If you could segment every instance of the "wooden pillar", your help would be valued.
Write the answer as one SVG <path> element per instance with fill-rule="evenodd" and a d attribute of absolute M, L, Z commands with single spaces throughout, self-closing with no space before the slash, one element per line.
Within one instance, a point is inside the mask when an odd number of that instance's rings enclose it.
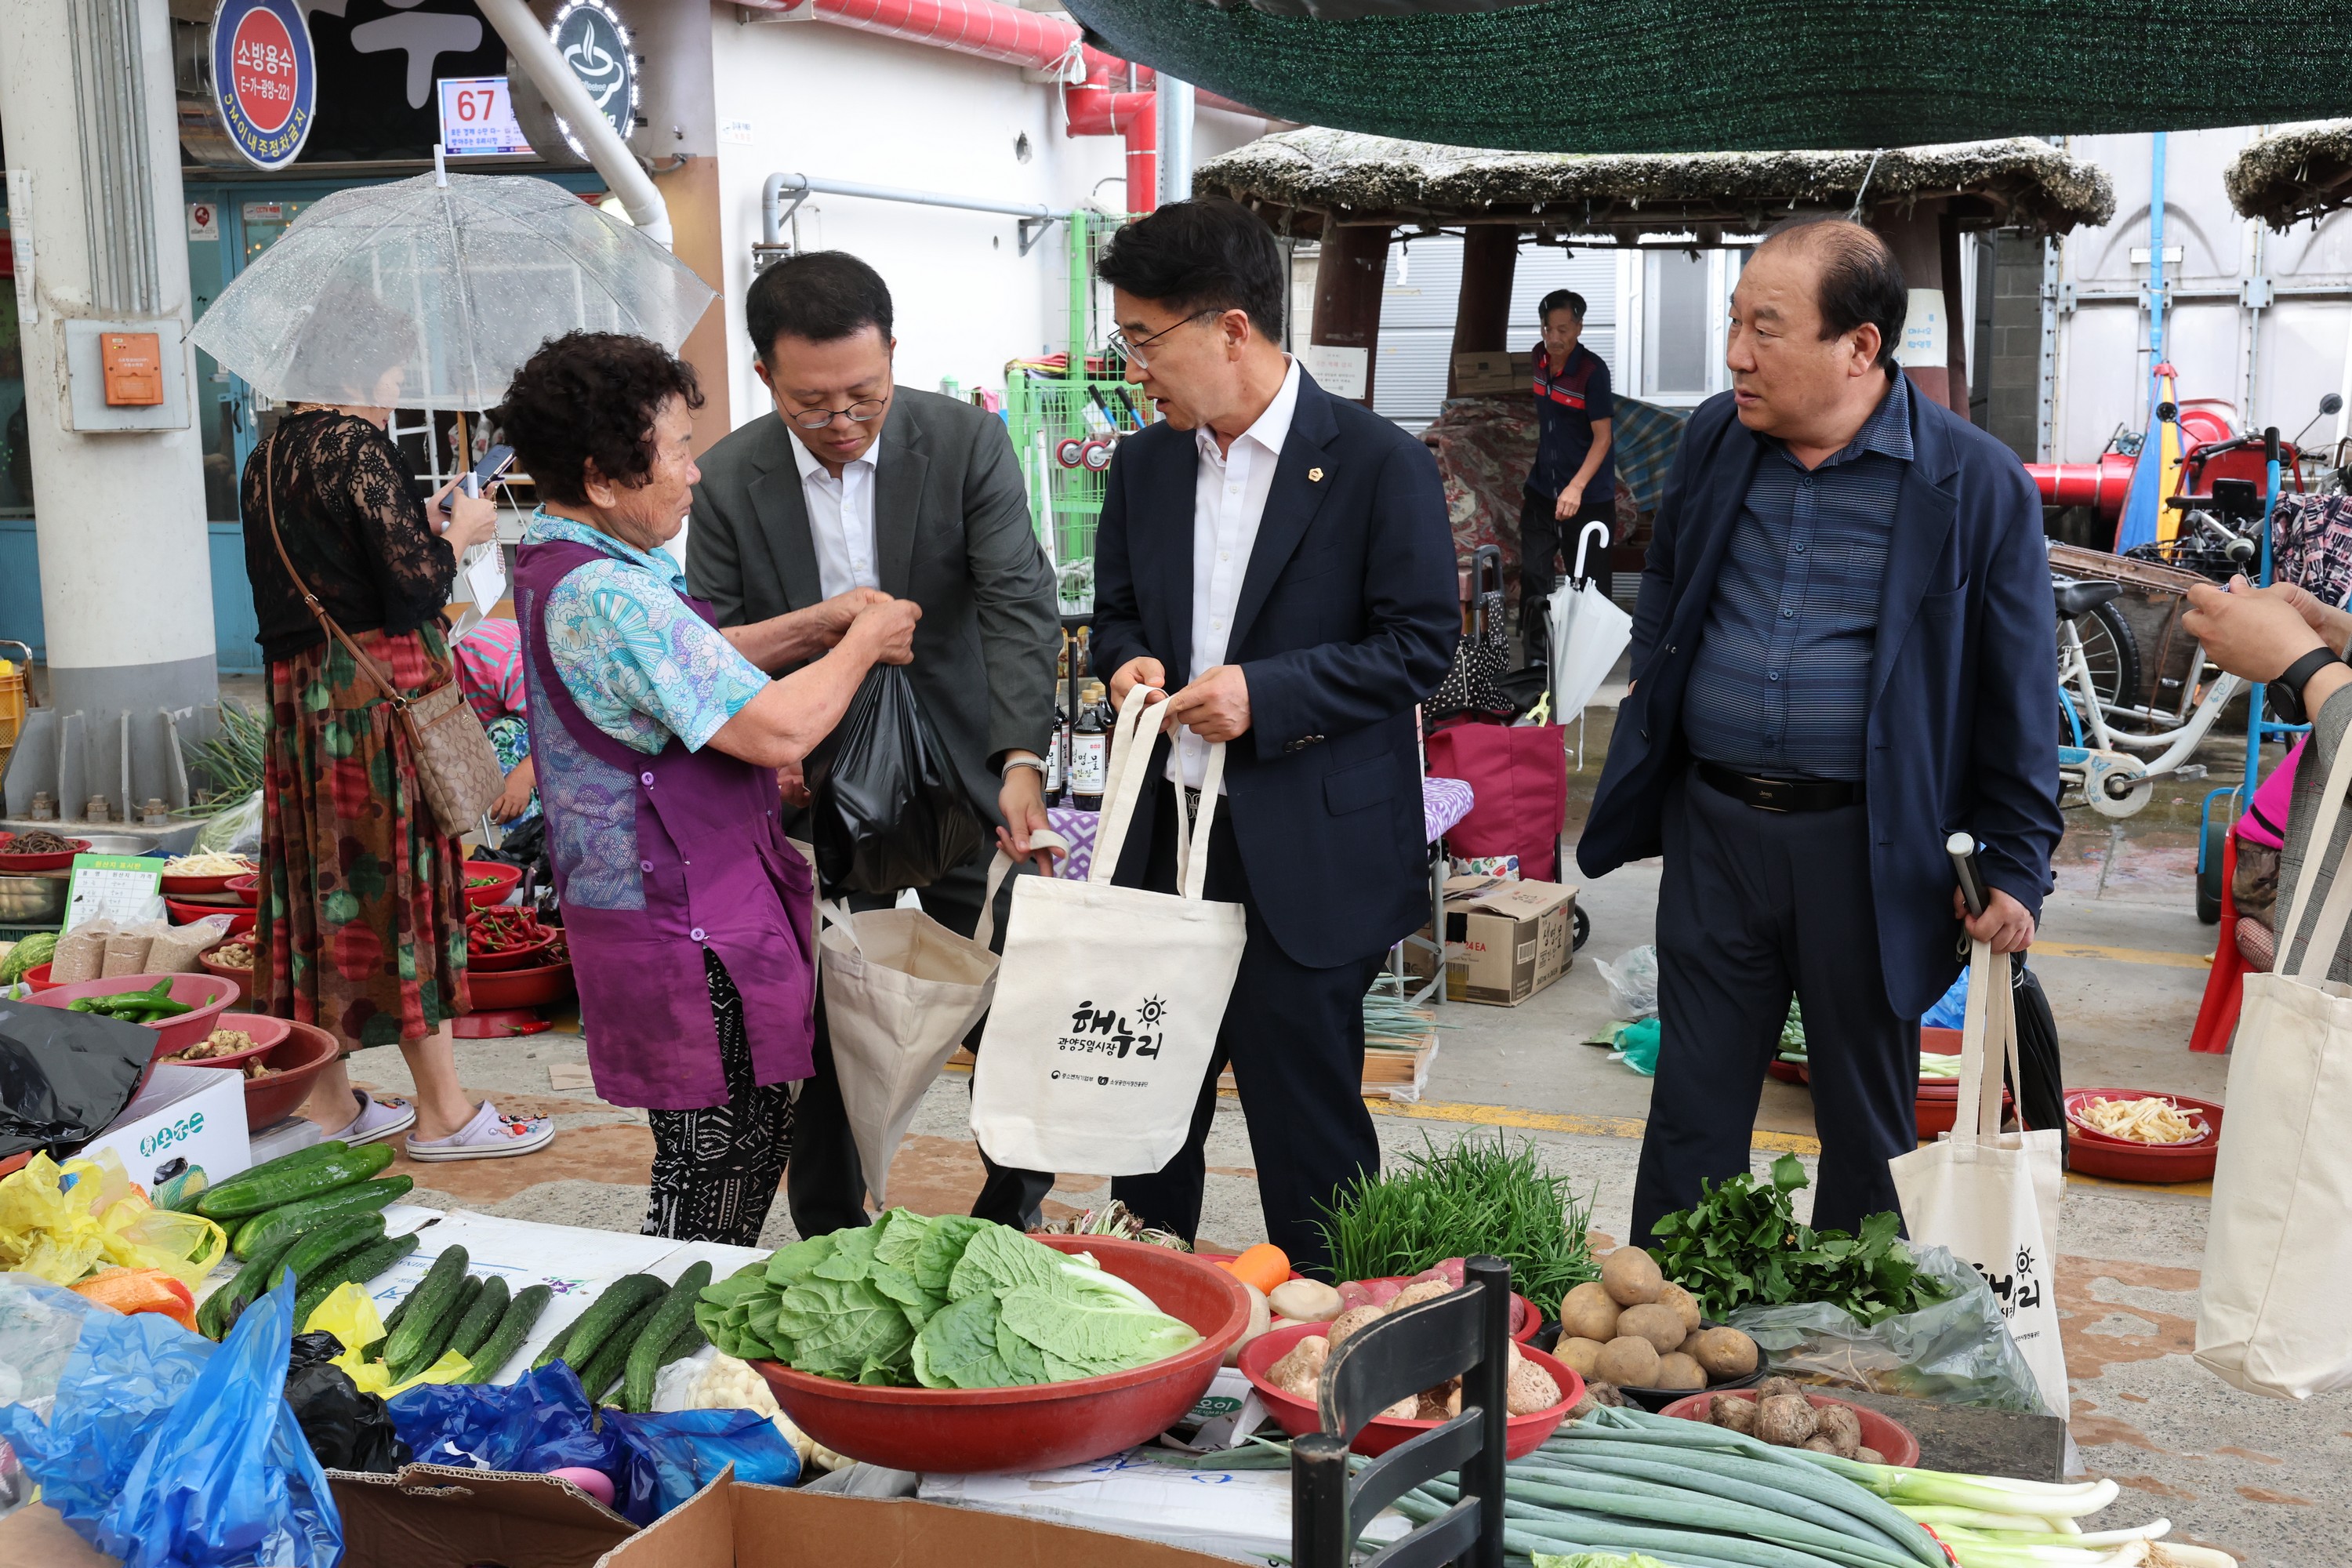
<path fill-rule="evenodd" d="M 1957 278 L 1946 290 L 1942 236 L 1943 202 L 1937 200 L 1918 202 L 1907 214 L 1892 206 L 1880 207 L 1871 216 L 1870 224 L 1887 241 L 1912 295 L 1914 321 L 1920 321 L 1923 291 L 1943 301 L 1942 317 L 1946 336 L 1946 353 L 1927 363 L 1906 354 L 1906 371 L 1916 390 L 1937 402 L 1951 407 L 1950 335 L 1963 330 L 1949 311 L 1949 293 L 1957 293 Z M 1965 381 L 1961 390 L 1961 408 L 1965 416 Z"/>
<path fill-rule="evenodd" d="M 1490 224 L 1469 226 L 1465 239 L 1455 327 L 1452 343 L 1452 355 L 1508 350 L 1507 339 L 1519 235 L 1516 225 Z M 1460 395 L 1451 357 L 1447 372 L 1447 397 Z"/>
<path fill-rule="evenodd" d="M 1391 231 L 1384 226 L 1344 226 L 1328 220 L 1321 238 L 1310 339 L 1315 345 L 1363 349 L 1366 371 L 1360 402 L 1369 408 L 1372 405 L 1386 259 Z"/>

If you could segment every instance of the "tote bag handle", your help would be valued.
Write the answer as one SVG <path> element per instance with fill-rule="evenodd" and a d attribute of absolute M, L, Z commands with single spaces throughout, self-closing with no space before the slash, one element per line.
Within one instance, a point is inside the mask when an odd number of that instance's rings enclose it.
<path fill-rule="evenodd" d="M 2000 1135 L 2003 1068 L 2021 1085 L 2014 1017 L 2013 963 L 2007 955 L 1995 955 L 1987 942 L 1972 942 L 1969 984 L 1964 1018 L 1961 1060 L 1954 1128 L 1956 1138 L 1971 1129 L 1977 1136 L 1989 1139 Z"/>
<path fill-rule="evenodd" d="M 2279 930 L 2276 972 L 2305 982 L 2324 982 L 2352 921 L 2352 878 L 2342 866 L 2336 867 L 2328 892 L 2309 936 L 2292 968 L 2284 962 L 2294 939 L 2301 931 L 2304 915 L 2324 858 L 2332 846 L 2347 792 L 2352 790 L 2352 743 L 2340 743 L 2329 769 L 2319 810 L 2309 836 L 2288 917 Z"/>

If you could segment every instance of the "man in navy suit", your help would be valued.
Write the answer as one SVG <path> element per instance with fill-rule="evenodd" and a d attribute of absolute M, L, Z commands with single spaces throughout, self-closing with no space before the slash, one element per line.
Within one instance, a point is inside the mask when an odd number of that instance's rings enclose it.
<path fill-rule="evenodd" d="M 1137 686 L 1171 693 L 1177 737 L 1158 742 L 1118 882 L 1175 890 L 1175 778 L 1193 809 L 1212 742 L 1225 742 L 1224 795 L 1208 842 L 1207 899 L 1244 905 L 1247 942 L 1185 1148 L 1157 1174 L 1116 1179 L 1112 1193 L 1148 1223 L 1192 1238 L 1198 1224 L 1217 1078 L 1230 1061 L 1247 1121 L 1269 1237 L 1302 1268 L 1328 1261 L 1315 1223 L 1336 1186 L 1379 1169 L 1379 1142 L 1360 1096 L 1363 996 L 1391 944 L 1426 921 L 1426 852 L 1413 710 L 1445 674 L 1459 626 L 1455 555 L 1436 468 L 1427 448 L 1387 420 L 1327 394 L 1280 348 L 1285 262 L 1265 224 L 1235 202 L 1204 198 L 1169 205 L 1118 231 L 1097 268 L 1114 291 L 1117 351 L 1163 420 L 1119 443 L 1097 535 L 1095 649 L 1118 704 Z"/>
<path fill-rule="evenodd" d="M 1694 412 L 1661 500 L 1635 612 L 1633 676 L 1577 858 L 1588 875 L 1664 852 L 1657 919 L 1662 1042 L 1633 1203 L 1633 1234 L 1698 1198 L 1700 1182 L 1746 1171 L 1761 1082 L 1793 991 L 1803 1012 L 1822 1153 L 1812 1223 L 1843 1228 L 1897 1204 L 1886 1161 L 1914 1147 L 1919 1016 L 1955 979 L 1960 924 L 2003 953 L 2031 945 L 2058 837 L 2054 613 L 2037 494 L 2015 457 L 1996 441 L 1913 390 L 1894 360 L 1908 295 L 1885 243 L 1861 224 L 1818 220 L 1777 230 L 1753 254 L 1733 295 L 1727 355 L 1734 388 Z M 1956 830 L 1975 837 L 1990 904 L 1968 920 L 1944 846 Z"/>

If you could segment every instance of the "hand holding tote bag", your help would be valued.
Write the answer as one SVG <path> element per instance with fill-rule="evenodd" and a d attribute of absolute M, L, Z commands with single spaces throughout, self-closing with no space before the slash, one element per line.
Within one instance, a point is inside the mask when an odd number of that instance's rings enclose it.
<path fill-rule="evenodd" d="M 1114 737 L 1104 816 L 1086 882 L 1027 876 L 1015 880 L 993 1003 L 978 1051 L 971 1123 L 981 1147 L 1000 1165 L 1122 1176 L 1157 1172 L 1183 1147 L 1246 940 L 1242 905 L 1205 901 L 1206 845 L 1217 810 L 1225 747 L 1212 746 L 1195 827 L 1188 826 L 1181 787 L 1173 786 L 1180 894 L 1111 885 L 1142 789 L 1156 786 L 1153 741 L 1165 723 L 1166 700 L 1146 708 L 1139 685 L 1122 706 Z M 1012 866 L 1001 849 L 991 868 L 976 942 L 988 944 L 995 892 Z"/>
<path fill-rule="evenodd" d="M 2352 1217 L 2352 988 L 2326 978 L 2352 919 L 2352 868 L 2338 864 L 2308 939 L 2290 962 L 2323 858 L 2329 852 L 2352 779 L 2352 744 L 2339 744 L 2326 785 L 2272 973 L 2248 974 L 2228 1076 L 2227 1121 L 2219 1144 L 2196 1334 L 2195 1359 L 2223 1380 L 2244 1391 L 2298 1400 L 2352 1384 L 2352 1247 L 2346 1242 Z"/>
<path fill-rule="evenodd" d="M 2060 1132 L 2051 1129 L 2003 1134 L 2000 1130 L 2004 1064 L 2020 1083 L 2010 958 L 1973 942 L 1955 1128 L 1939 1142 L 1895 1158 L 1889 1163 L 1910 1237 L 1916 1244 L 1944 1247 L 1985 1276 L 2050 1412 L 2066 1419 L 2071 1405 L 2055 1297 L 2055 1246 L 2063 1185 Z"/>

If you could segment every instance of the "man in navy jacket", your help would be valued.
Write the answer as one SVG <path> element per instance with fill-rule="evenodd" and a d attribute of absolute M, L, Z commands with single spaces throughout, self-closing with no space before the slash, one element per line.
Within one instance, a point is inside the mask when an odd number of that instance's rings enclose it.
<path fill-rule="evenodd" d="M 1694 412 L 1661 500 L 1635 613 L 1633 676 L 1577 859 L 1594 877 L 1643 856 L 1665 855 L 1657 920 L 1662 1042 L 1633 1205 L 1634 1235 L 1698 1198 L 1700 1182 L 1746 1171 L 1760 1085 L 1793 990 L 1803 1015 L 1822 1154 L 1812 1223 L 1843 1228 L 1897 1205 L 1886 1161 L 1913 1147 L 1919 1017 L 1956 977 L 1963 910 L 1945 845 L 1956 830 L 1974 836 L 1991 901 L 1966 928 L 2006 953 L 2031 944 L 2058 837 L 2054 614 L 2037 495 L 2013 454 L 1911 387 L 1893 360 L 1908 296 L 1885 242 L 1862 225 L 1830 220 L 1780 229 L 1755 251 L 1733 296 L 1727 358 L 1734 387 Z"/>
<path fill-rule="evenodd" d="M 1185 1148 L 1157 1174 L 1116 1179 L 1112 1193 L 1145 1221 L 1191 1238 L 1197 1227 L 1218 1073 L 1230 1062 L 1245 1112 L 1269 1237 L 1303 1268 L 1326 1261 L 1315 1220 L 1336 1186 L 1379 1167 L 1379 1144 L 1360 1096 L 1363 996 L 1391 944 L 1426 921 L 1426 851 L 1413 709 L 1443 679 L 1460 625 L 1454 552 L 1434 461 L 1426 447 L 1387 420 L 1327 394 L 1280 348 L 1284 262 L 1271 230 L 1237 203 L 1206 198 L 1169 205 L 1118 231 L 1102 259 L 1129 375 L 1164 417 L 1118 444 L 1098 525 L 1094 649 L 1118 704 L 1137 686 L 1174 693 L 1170 713 L 1183 731 L 1157 742 L 1117 881 L 1174 891 L 1176 776 L 1193 804 L 1212 742 L 1225 742 L 1224 795 L 1209 838 L 1206 898 L 1244 906 L 1248 940 Z"/>

